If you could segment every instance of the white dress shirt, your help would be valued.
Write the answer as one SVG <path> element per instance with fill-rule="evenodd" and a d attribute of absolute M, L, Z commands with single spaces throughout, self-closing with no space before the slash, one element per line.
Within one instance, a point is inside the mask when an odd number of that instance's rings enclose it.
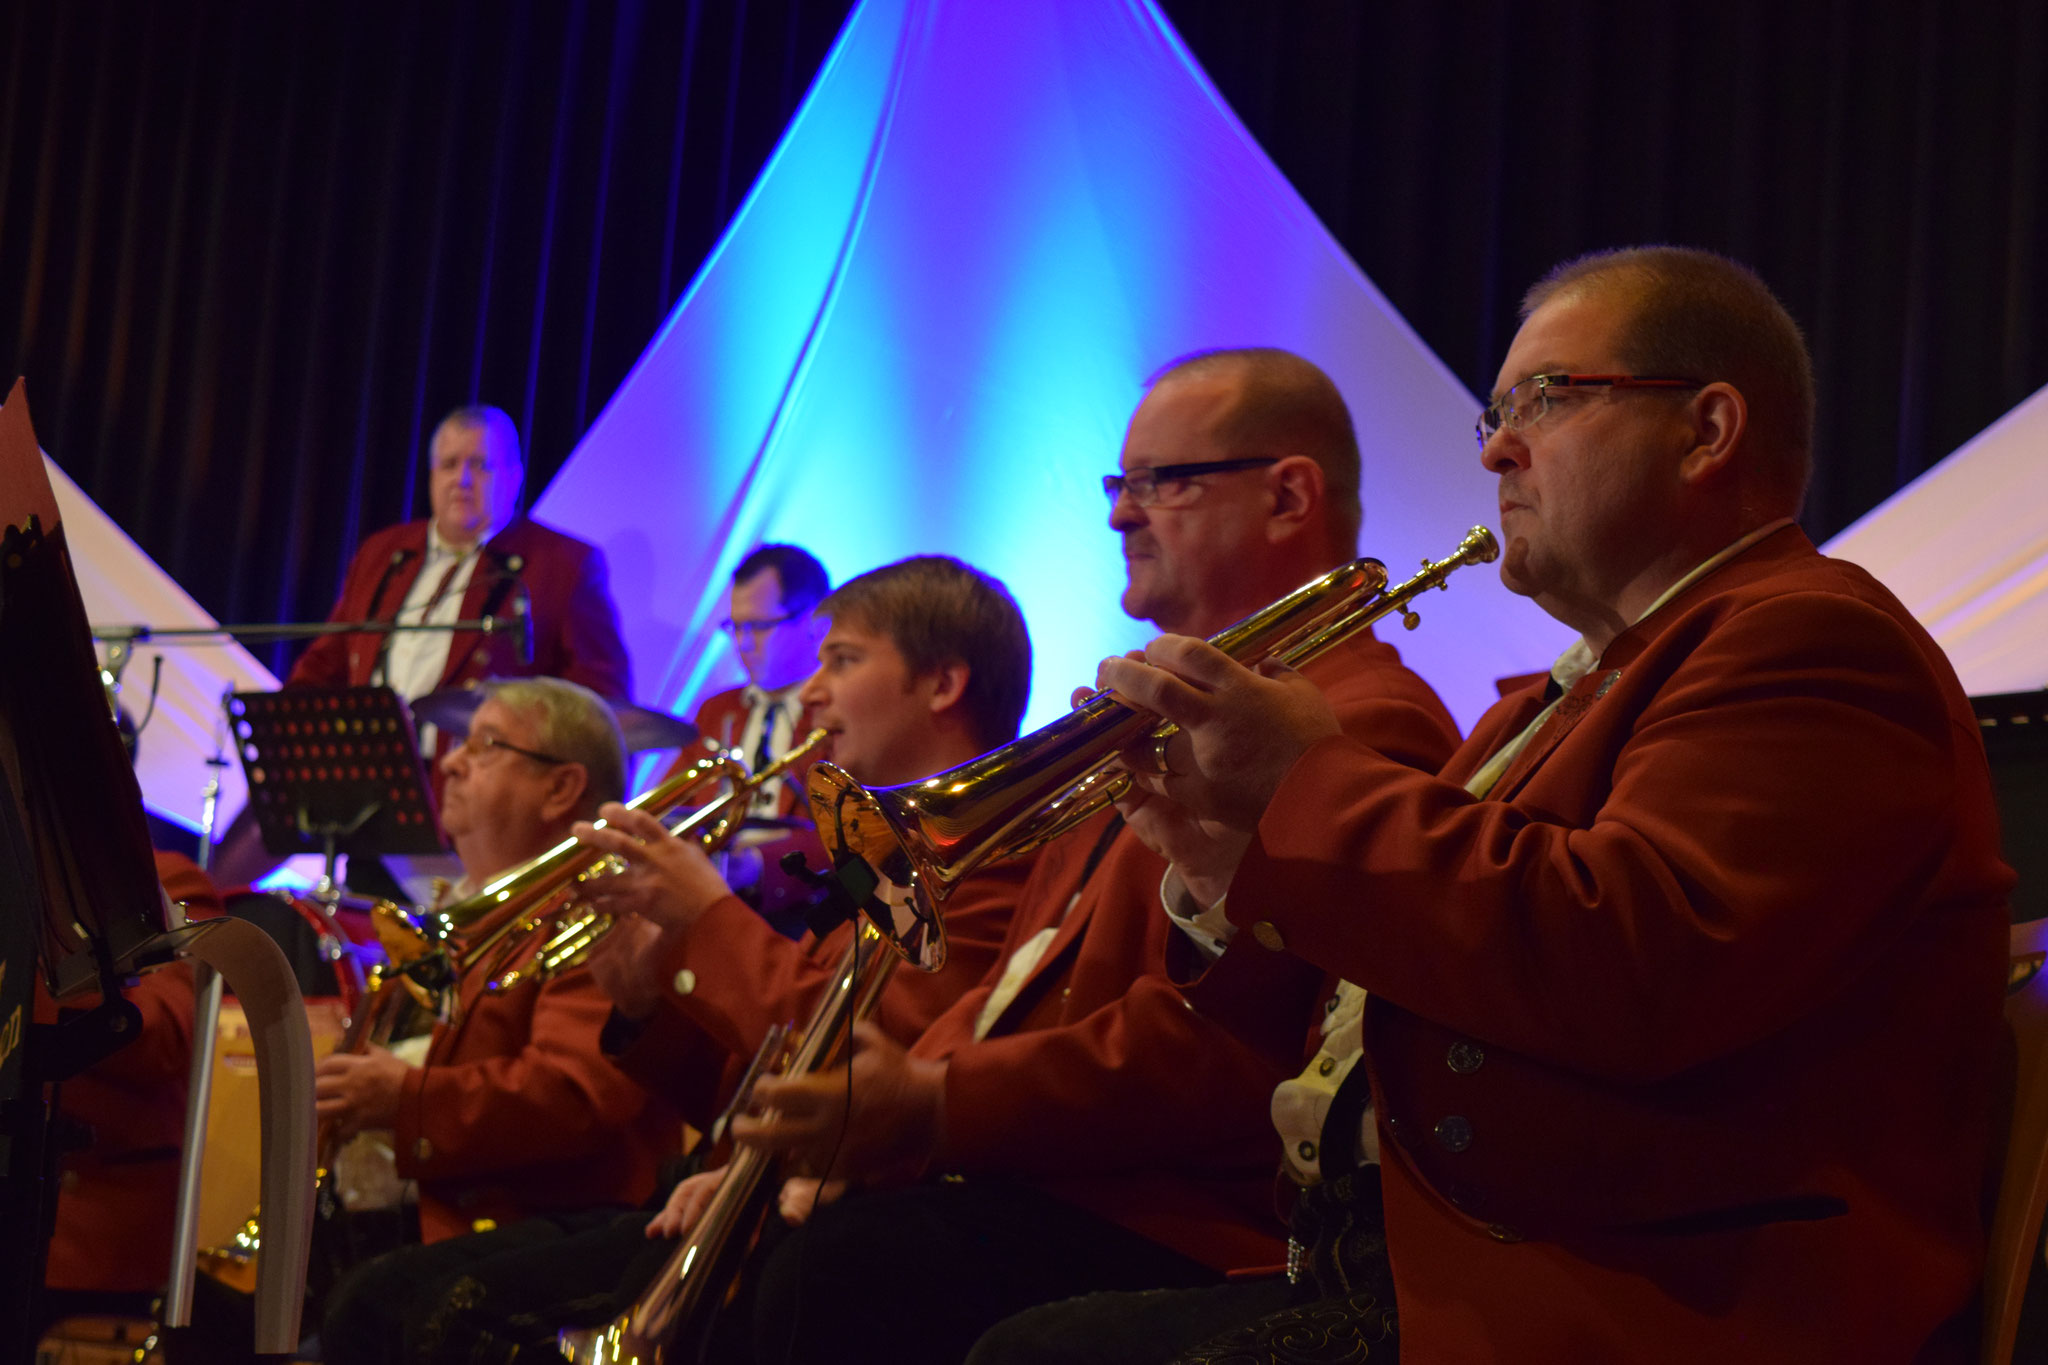
<path fill-rule="evenodd" d="M 799 682 L 771 692 L 750 683 L 741 692 L 749 708 L 746 722 L 734 746 L 750 770 L 758 772 L 765 764 L 761 761 L 764 751 L 771 759 L 786 753 L 796 740 L 794 730 L 801 707 L 798 696 L 803 684 Z M 773 818 L 780 814 L 780 792 L 784 780 L 765 783 L 755 791 L 749 810 L 750 815 Z M 765 752 L 763 746 L 764 730 L 766 739 Z"/>
<path fill-rule="evenodd" d="M 430 521 L 422 566 L 396 616 L 397 624 L 451 624 L 460 619 L 460 608 L 489 534 L 466 550 L 448 544 Z M 446 630 L 393 632 L 383 659 L 386 684 L 409 702 L 436 689 L 446 670 L 454 632 Z"/>

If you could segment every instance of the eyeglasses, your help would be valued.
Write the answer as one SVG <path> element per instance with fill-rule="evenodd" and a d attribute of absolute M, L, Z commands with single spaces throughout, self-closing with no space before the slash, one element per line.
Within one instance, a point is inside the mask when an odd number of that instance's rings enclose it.
<path fill-rule="evenodd" d="M 1232 472 L 1274 465 L 1280 457 L 1244 457 L 1212 462 L 1186 463 L 1135 469 L 1125 473 L 1102 476 L 1102 487 L 1113 505 L 1126 491 L 1139 506 L 1171 508 L 1187 505 L 1195 499 L 1201 486 L 1191 481 L 1199 476 Z"/>
<path fill-rule="evenodd" d="M 770 633 L 779 626 L 795 620 L 804 615 L 805 611 L 797 611 L 780 617 L 745 621 L 724 620 L 719 623 L 721 629 L 736 640 L 743 636 L 758 638 Z"/>
<path fill-rule="evenodd" d="M 1572 389 L 1653 389 L 1694 390 L 1705 386 L 1703 382 L 1683 378 L 1608 374 L 1536 374 L 1519 382 L 1483 409 L 1476 422 L 1476 436 L 1482 449 L 1500 429 L 1519 430 L 1542 420 L 1555 398 Z"/>
<path fill-rule="evenodd" d="M 566 763 L 570 760 L 529 749 L 514 744 L 494 734 L 472 731 L 463 740 L 460 749 L 473 759 L 481 758 L 494 751 L 507 751 L 552 766 Z"/>

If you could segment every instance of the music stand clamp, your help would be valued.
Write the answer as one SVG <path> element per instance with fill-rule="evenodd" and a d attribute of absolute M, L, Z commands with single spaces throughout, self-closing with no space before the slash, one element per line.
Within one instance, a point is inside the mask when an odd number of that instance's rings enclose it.
<path fill-rule="evenodd" d="M 334 872 L 339 853 L 364 856 L 436 854 L 445 850 L 409 710 L 391 689 L 384 687 L 312 688 L 230 694 L 226 707 L 266 850 L 280 857 L 315 851 L 324 855 L 324 874 L 314 896 L 330 900 L 339 894 Z"/>

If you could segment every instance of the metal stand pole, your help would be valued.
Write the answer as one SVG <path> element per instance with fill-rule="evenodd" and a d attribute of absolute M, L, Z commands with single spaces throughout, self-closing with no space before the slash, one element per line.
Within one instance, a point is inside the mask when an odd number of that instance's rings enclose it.
<path fill-rule="evenodd" d="M 195 958 L 191 960 L 195 975 L 195 1002 L 187 1108 L 180 1162 L 179 1189 L 173 1237 L 170 1276 L 163 1318 L 165 1327 L 189 1326 L 196 1265 L 200 1182 L 207 1131 L 215 1046 L 224 980 L 210 965 Z"/>

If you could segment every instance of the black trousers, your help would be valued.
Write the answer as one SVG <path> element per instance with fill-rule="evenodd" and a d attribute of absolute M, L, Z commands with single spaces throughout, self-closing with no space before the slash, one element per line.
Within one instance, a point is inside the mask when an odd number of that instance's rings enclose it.
<path fill-rule="evenodd" d="M 422 1362 L 462 1362 L 466 1365 L 510 1365 L 524 1361 L 560 1362 L 554 1335 L 563 1326 L 597 1324 L 618 1315 L 677 1245 L 643 1236 L 651 1213 L 607 1208 L 526 1220 L 500 1228 L 388 1253 L 363 1264 L 341 1282 L 329 1299 L 321 1330 L 322 1358 L 329 1365 L 418 1365 Z"/>
<path fill-rule="evenodd" d="M 890 1190 L 853 1192 L 780 1239 L 759 1266 L 751 1309 L 754 1365 L 959 1365 L 984 1330 L 1023 1308 L 1098 1290 L 1180 1288 L 1217 1283 L 1216 1273 L 1184 1256 L 1027 1186 L 1000 1180 L 946 1180 Z"/>
<path fill-rule="evenodd" d="M 1277 1277 L 1193 1289 L 1094 1294 L 1028 1309 L 1003 1321 L 980 1339 L 964 1365 L 1365 1365 L 1396 1365 L 1398 1345 L 1390 1306 L 1371 1289 L 1321 1299 L 1308 1283 L 1297 1286 Z"/>
<path fill-rule="evenodd" d="M 1182 1290 L 1092 1294 L 1027 1310 L 1001 1322 L 980 1339 L 966 1365 L 1344 1365 L 1395 1362 L 1398 1346 L 1391 1266 L 1386 1249 L 1378 1168 L 1367 1165 L 1299 1193 L 1290 1221 L 1296 1244 L 1306 1250 L 1303 1281 L 1295 1286 L 1277 1277 Z"/>

